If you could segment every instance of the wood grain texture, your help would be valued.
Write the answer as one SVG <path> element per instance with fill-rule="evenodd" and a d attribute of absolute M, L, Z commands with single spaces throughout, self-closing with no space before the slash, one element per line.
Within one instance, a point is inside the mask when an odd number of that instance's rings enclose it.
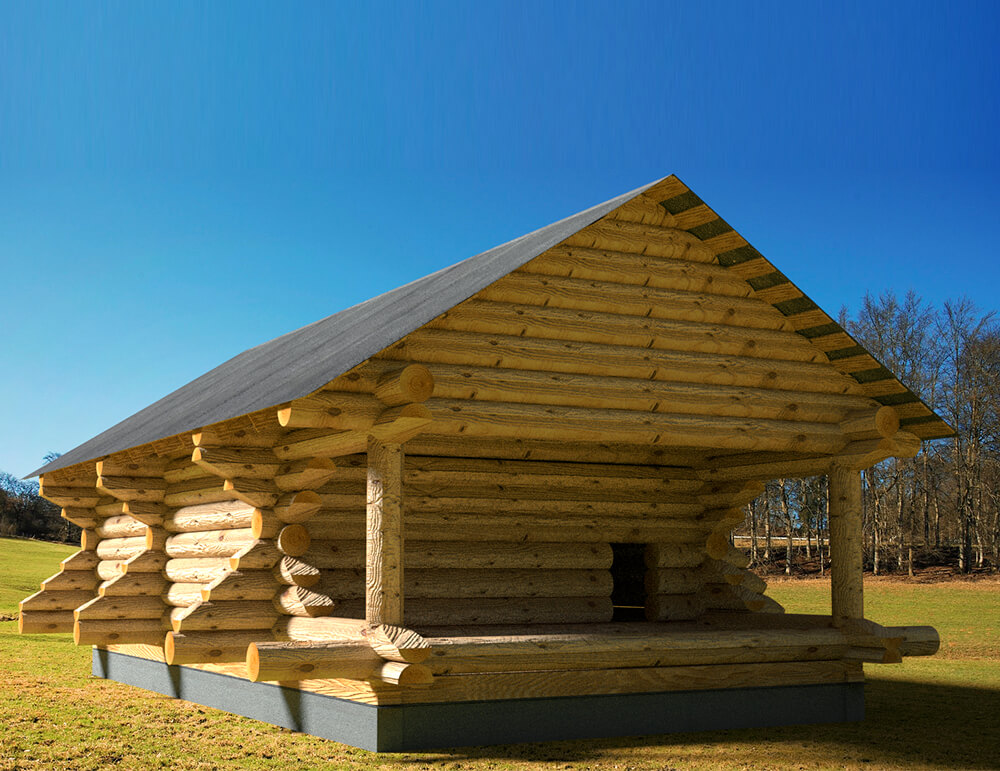
<path fill-rule="evenodd" d="M 862 531 L 862 513 L 863 509 L 861 479 L 859 471 L 837 465 L 833 467 L 829 475 L 829 537 L 832 606 L 834 618 L 841 622 L 864 617 Z"/>
<path fill-rule="evenodd" d="M 403 452 L 401 446 L 371 438 L 368 443 L 368 466 L 366 528 L 366 568 L 365 619 L 372 624 L 403 625 L 403 555 L 402 508 Z"/>

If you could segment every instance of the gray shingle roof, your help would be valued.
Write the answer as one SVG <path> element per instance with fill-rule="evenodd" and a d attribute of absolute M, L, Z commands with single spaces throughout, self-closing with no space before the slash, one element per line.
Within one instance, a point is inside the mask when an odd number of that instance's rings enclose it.
<path fill-rule="evenodd" d="M 239 354 L 28 475 L 35 476 L 296 399 L 314 391 L 567 238 L 659 182 L 657 181 L 605 202 L 253 348 Z"/>

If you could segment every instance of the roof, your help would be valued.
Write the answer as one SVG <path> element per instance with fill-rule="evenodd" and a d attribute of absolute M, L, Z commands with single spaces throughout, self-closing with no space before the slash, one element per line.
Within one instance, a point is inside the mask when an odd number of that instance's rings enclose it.
<path fill-rule="evenodd" d="M 28 475 L 36 476 L 280 404 L 310 394 L 544 252 L 647 190 L 662 198 L 661 205 L 676 218 L 677 227 L 697 237 L 716 252 L 718 262 L 743 276 L 759 296 L 787 316 L 798 332 L 823 350 L 834 366 L 853 377 L 871 397 L 900 411 L 901 426 L 925 439 L 952 435 L 952 430 L 896 378 L 674 175 L 641 187 L 241 353 Z"/>

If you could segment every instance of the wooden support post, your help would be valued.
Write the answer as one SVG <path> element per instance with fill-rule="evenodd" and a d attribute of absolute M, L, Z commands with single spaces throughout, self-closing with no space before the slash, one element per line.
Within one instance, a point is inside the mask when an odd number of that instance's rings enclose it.
<path fill-rule="evenodd" d="M 862 492 L 860 471 L 835 464 L 829 474 L 829 517 L 832 594 L 832 615 L 838 625 L 864 618 L 863 587 L 862 520 Z"/>
<path fill-rule="evenodd" d="M 366 620 L 371 624 L 403 625 L 403 592 L 402 478 L 403 454 L 401 444 L 384 442 L 369 436 L 368 443 L 367 512 L 366 525 Z"/>

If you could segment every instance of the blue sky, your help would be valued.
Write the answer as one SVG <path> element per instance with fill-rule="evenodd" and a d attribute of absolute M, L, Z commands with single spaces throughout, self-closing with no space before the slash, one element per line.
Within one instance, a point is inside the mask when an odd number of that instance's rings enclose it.
<path fill-rule="evenodd" d="M 489 3 L 7 3 L 0 6 L 0 266 L 2 270 L 0 470 L 26 474 L 51 450 L 65 451 L 248 347 L 661 176 L 674 172 L 824 307 L 856 306 L 865 291 L 914 289 L 931 301 L 967 294 L 983 308 L 1000 308 L 998 119 L 1000 12 L 996 3 Z"/>

